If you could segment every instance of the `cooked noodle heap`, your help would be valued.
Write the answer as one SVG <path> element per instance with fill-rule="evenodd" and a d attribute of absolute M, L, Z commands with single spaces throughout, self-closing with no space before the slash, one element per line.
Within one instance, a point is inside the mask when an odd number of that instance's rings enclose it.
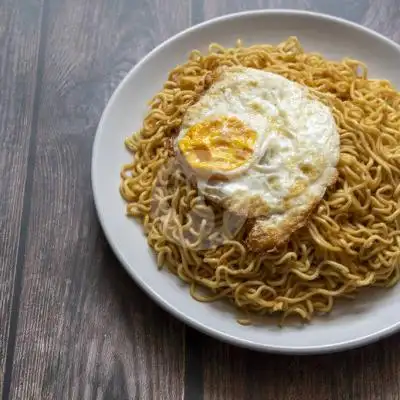
<path fill-rule="evenodd" d="M 325 313 L 331 310 L 335 298 L 351 296 L 360 288 L 370 286 L 390 286 L 399 281 L 400 240 L 400 95 L 388 81 L 367 79 L 367 67 L 359 61 L 345 59 L 340 62 L 327 61 L 318 53 L 305 53 L 296 38 L 292 37 L 277 46 L 263 45 L 243 47 L 239 41 L 235 48 L 226 48 L 213 44 L 206 55 L 194 50 L 186 63 L 177 67 L 170 73 L 162 91 L 151 100 L 151 108 L 139 133 L 126 140 L 126 146 L 134 156 L 132 163 L 123 166 L 121 192 L 127 203 L 127 214 L 141 220 L 150 245 L 156 252 L 159 266 L 167 268 L 190 285 L 191 293 L 198 301 L 210 301 L 226 297 L 247 315 L 280 312 L 283 318 L 293 313 L 309 321 L 315 313 Z M 195 185 L 187 178 L 174 157 L 171 142 L 178 132 L 184 113 L 210 86 L 222 67 L 240 65 L 270 71 L 312 88 L 311 92 L 332 109 L 341 137 L 341 155 L 338 167 L 339 177 L 335 185 L 330 187 L 305 227 L 295 232 L 283 247 L 269 252 L 254 253 L 245 247 L 243 239 L 251 221 L 244 221 L 205 199 L 198 192 Z"/>

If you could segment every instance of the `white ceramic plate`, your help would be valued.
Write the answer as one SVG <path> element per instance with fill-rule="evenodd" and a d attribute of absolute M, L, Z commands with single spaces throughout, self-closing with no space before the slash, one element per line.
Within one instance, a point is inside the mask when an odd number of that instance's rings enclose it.
<path fill-rule="evenodd" d="M 230 306 L 222 302 L 211 304 L 199 303 L 192 299 L 187 287 L 171 274 L 157 269 L 152 253 L 148 246 L 140 225 L 125 216 L 125 205 L 118 192 L 120 167 L 131 159 L 124 147 L 124 139 L 134 131 L 139 129 L 147 109 L 147 102 L 161 89 L 169 71 L 179 63 L 184 62 L 192 49 L 206 50 L 210 42 L 217 42 L 226 46 L 233 46 L 237 38 L 241 38 L 247 46 L 254 43 L 277 43 L 292 35 L 298 36 L 306 51 L 319 51 L 327 58 L 338 59 L 348 56 L 362 60 L 368 65 L 372 77 L 388 78 L 399 89 L 400 47 L 379 34 L 350 22 L 329 16 L 306 12 L 275 10 L 265 10 L 229 15 L 206 22 L 178 34 L 155 49 L 133 68 L 117 89 L 106 107 L 98 128 L 93 149 L 92 172 L 92 182 L 96 206 L 102 227 L 116 255 L 135 281 L 155 300 L 174 315 L 194 327 L 206 333 L 231 343 L 259 350 L 292 353 L 313 353 L 337 350 L 362 345 L 392 333 L 400 327 L 400 288 L 378 292 L 372 291 L 354 301 L 348 301 L 337 304 L 334 312 L 327 317 L 316 318 L 312 323 L 301 327 L 288 327 L 281 329 L 274 326 L 242 326 L 237 323 Z"/>

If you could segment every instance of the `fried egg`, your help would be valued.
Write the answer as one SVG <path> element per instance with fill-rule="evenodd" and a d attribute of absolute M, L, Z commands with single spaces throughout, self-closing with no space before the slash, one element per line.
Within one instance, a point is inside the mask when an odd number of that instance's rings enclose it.
<path fill-rule="evenodd" d="M 330 109 L 312 96 L 307 88 L 276 74 L 261 70 L 241 67 L 232 67 L 224 70 L 216 81 L 196 104 L 188 108 L 175 143 L 177 158 L 196 181 L 198 189 L 204 196 L 249 219 L 254 222 L 246 239 L 247 244 L 252 250 L 271 249 L 287 241 L 292 232 L 304 225 L 311 211 L 324 195 L 326 188 L 336 180 L 337 175 L 336 166 L 339 158 L 340 142 L 338 131 Z"/>

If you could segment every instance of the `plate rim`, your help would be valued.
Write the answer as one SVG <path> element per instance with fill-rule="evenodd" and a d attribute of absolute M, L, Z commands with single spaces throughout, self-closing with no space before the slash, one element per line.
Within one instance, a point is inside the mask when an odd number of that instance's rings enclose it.
<path fill-rule="evenodd" d="M 199 331 L 218 340 L 237 346 L 262 352 L 298 355 L 305 355 L 331 353 L 359 347 L 375 342 L 400 330 L 400 317 L 398 322 L 369 334 L 360 336 L 353 339 L 327 345 L 293 346 L 272 345 L 259 343 L 232 335 L 207 325 L 187 315 L 178 309 L 154 290 L 150 284 L 139 277 L 121 252 L 108 227 L 104 215 L 100 209 L 98 196 L 96 168 L 98 149 L 103 125 L 108 116 L 112 104 L 118 96 L 121 90 L 138 69 L 163 48 L 172 42 L 192 32 L 213 24 L 229 20 L 261 15 L 282 14 L 295 17 L 304 15 L 349 26 L 368 35 L 375 36 L 400 53 L 400 45 L 391 39 L 370 28 L 340 17 L 314 11 L 291 9 L 259 9 L 228 13 L 202 22 L 186 28 L 157 45 L 134 65 L 119 83 L 108 100 L 100 119 L 96 131 L 92 147 L 91 168 L 91 182 L 94 204 L 97 216 L 104 235 L 114 254 L 129 275 L 142 290 L 154 301 L 166 311 L 182 322 Z"/>

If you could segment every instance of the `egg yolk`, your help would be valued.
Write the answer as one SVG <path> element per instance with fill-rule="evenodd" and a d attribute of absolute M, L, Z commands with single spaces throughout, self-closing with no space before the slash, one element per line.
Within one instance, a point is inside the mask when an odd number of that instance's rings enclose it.
<path fill-rule="evenodd" d="M 254 151 L 257 134 L 236 117 L 223 117 L 216 120 L 206 120 L 192 126 L 178 144 L 179 148 L 189 165 L 196 169 L 209 170 L 231 171 L 239 167 L 248 162 Z"/>

